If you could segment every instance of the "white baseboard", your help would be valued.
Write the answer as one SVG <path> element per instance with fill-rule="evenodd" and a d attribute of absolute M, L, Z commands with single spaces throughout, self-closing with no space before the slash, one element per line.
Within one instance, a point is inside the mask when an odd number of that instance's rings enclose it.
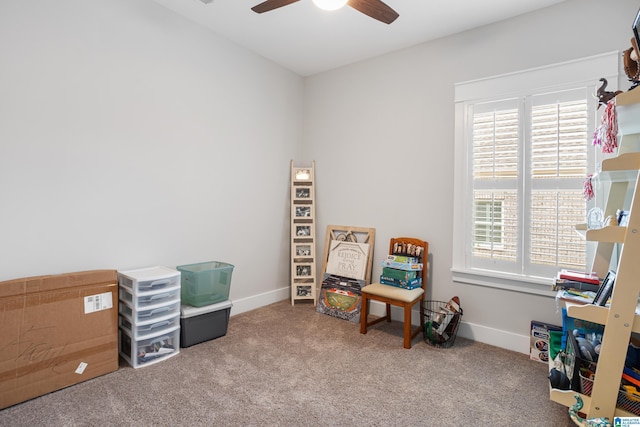
<path fill-rule="evenodd" d="M 462 321 L 458 331 L 458 336 L 520 353 L 529 354 L 530 350 L 530 339 L 529 335 L 521 335 L 506 331 Z M 370 301 L 370 314 L 377 316 L 381 316 L 385 315 L 385 304 L 375 301 Z M 392 319 L 396 321 L 403 321 L 403 313 L 401 308 L 392 306 Z M 420 315 L 418 309 L 412 310 L 412 323 L 416 325 L 420 324 Z"/>
<path fill-rule="evenodd" d="M 513 351 L 526 354 L 530 354 L 530 339 L 529 335 L 521 335 L 506 331 L 466 322 L 463 321 L 460 325 L 458 332 L 458 336 Z"/>
<path fill-rule="evenodd" d="M 463 321 L 460 325 L 458 332 L 458 336 L 520 353 L 529 354 L 530 342 L 529 336 L 522 335 Z M 232 301 L 233 306 L 230 313 L 231 316 L 246 312 L 290 298 L 290 287 L 288 286 L 279 289 L 245 298 Z M 384 316 L 386 308 L 384 304 L 376 301 L 371 301 L 369 308 L 370 314 L 376 316 Z M 403 313 L 401 308 L 392 306 L 392 319 L 396 321 L 403 321 Z M 416 308 L 412 313 L 412 323 L 416 325 L 420 324 L 420 316 L 419 312 Z"/>
<path fill-rule="evenodd" d="M 252 296 L 245 298 L 232 300 L 233 307 L 230 312 L 230 316 L 232 316 L 256 309 L 265 306 L 291 298 L 290 287 L 288 286 L 279 289 Z"/>

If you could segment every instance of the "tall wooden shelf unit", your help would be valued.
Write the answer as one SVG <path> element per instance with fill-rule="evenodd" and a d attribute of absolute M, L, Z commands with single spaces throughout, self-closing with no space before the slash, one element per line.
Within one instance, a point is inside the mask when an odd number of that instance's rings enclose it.
<path fill-rule="evenodd" d="M 640 138 L 640 88 L 616 96 L 619 131 L 619 146 L 617 156 L 603 160 L 600 178 L 609 182 L 608 196 L 603 209 L 605 217 L 611 215 L 615 216 L 618 209 L 629 210 L 628 226 L 611 225 L 598 229 L 586 230 L 585 237 L 588 241 L 597 242 L 593 267 L 600 277 L 604 277 L 609 269 L 616 244 L 621 245 L 617 266 L 617 274 L 609 308 L 591 304 L 583 305 L 567 303 L 567 313 L 571 317 L 605 325 L 601 349 L 592 388 L 591 396 L 581 395 L 584 402 L 583 412 L 588 418 L 599 417 L 632 416 L 636 415 L 616 407 L 622 373 L 631 333 L 640 333 L 640 316 L 635 314 L 640 290 L 640 215 L 640 190 L 638 185 L 640 166 L 640 151 L 638 147 Z M 550 399 L 569 407 L 575 404 L 575 391 L 550 390 Z M 576 228 L 586 229 L 584 225 Z"/>
<path fill-rule="evenodd" d="M 315 230 L 315 193 L 314 189 L 315 177 L 315 160 L 310 167 L 296 167 L 291 160 L 291 301 L 293 306 L 298 300 L 312 300 L 315 306 L 317 300 Z"/>

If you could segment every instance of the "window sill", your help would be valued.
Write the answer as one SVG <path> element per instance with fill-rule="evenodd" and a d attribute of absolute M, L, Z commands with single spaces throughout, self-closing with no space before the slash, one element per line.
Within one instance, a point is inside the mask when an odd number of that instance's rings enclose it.
<path fill-rule="evenodd" d="M 512 274 L 502 274 L 486 270 L 469 270 L 452 268 L 453 280 L 456 283 L 488 287 L 515 292 L 524 293 L 555 298 L 556 292 L 552 290 L 552 279 L 540 277 L 527 276 L 523 276 Z"/>

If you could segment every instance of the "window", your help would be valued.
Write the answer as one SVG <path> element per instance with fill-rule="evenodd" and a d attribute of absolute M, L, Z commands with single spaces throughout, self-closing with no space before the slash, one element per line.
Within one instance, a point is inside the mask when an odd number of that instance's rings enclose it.
<path fill-rule="evenodd" d="M 509 242 L 514 242 L 513 230 L 508 229 L 506 237 L 502 213 L 503 209 L 503 203 L 509 204 L 508 200 L 505 201 L 505 193 L 478 192 L 474 192 L 474 211 L 472 240 L 473 244 L 472 252 L 473 256 L 488 258 L 499 258 L 508 259 L 514 252 L 513 244 L 509 245 Z"/>
<path fill-rule="evenodd" d="M 517 285 L 539 290 L 542 283 L 549 289 L 550 280 L 560 268 L 585 270 L 589 268 L 590 248 L 575 230 L 575 224 L 584 223 L 588 207 L 582 193 L 584 179 L 595 164 L 591 140 L 596 121 L 596 102 L 592 95 L 599 78 L 580 80 L 563 77 L 568 67 L 575 71 L 575 62 L 461 84 L 456 87 L 456 161 L 454 255 L 454 280 L 475 283 L 481 275 L 485 285 L 488 277 L 496 277 L 499 286 L 507 278 Z M 597 69 L 596 76 L 602 71 L 617 74 L 617 57 L 609 54 L 584 60 Z M 554 68 L 560 81 L 553 84 Z"/>
<path fill-rule="evenodd" d="M 502 224 L 502 200 L 493 200 L 490 193 L 488 196 L 476 195 L 474 198 L 474 216 L 473 223 L 474 229 L 473 234 L 474 250 L 474 254 L 480 255 L 484 252 L 491 253 L 494 248 L 502 248 L 504 239 Z"/>

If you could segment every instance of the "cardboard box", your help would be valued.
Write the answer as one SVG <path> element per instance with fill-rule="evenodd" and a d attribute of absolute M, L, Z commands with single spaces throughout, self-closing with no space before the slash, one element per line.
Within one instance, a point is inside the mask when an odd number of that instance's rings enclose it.
<path fill-rule="evenodd" d="M 549 358 L 549 331 L 561 331 L 563 327 L 533 320 L 535 321 L 531 321 L 530 352 L 530 359 L 548 364 Z"/>
<path fill-rule="evenodd" d="M 34 277 L 0 282 L 0 376 L 0 409 L 22 402 L 113 371 L 118 370 L 118 291 L 117 272 L 113 270 L 97 270 L 66 274 Z"/>

